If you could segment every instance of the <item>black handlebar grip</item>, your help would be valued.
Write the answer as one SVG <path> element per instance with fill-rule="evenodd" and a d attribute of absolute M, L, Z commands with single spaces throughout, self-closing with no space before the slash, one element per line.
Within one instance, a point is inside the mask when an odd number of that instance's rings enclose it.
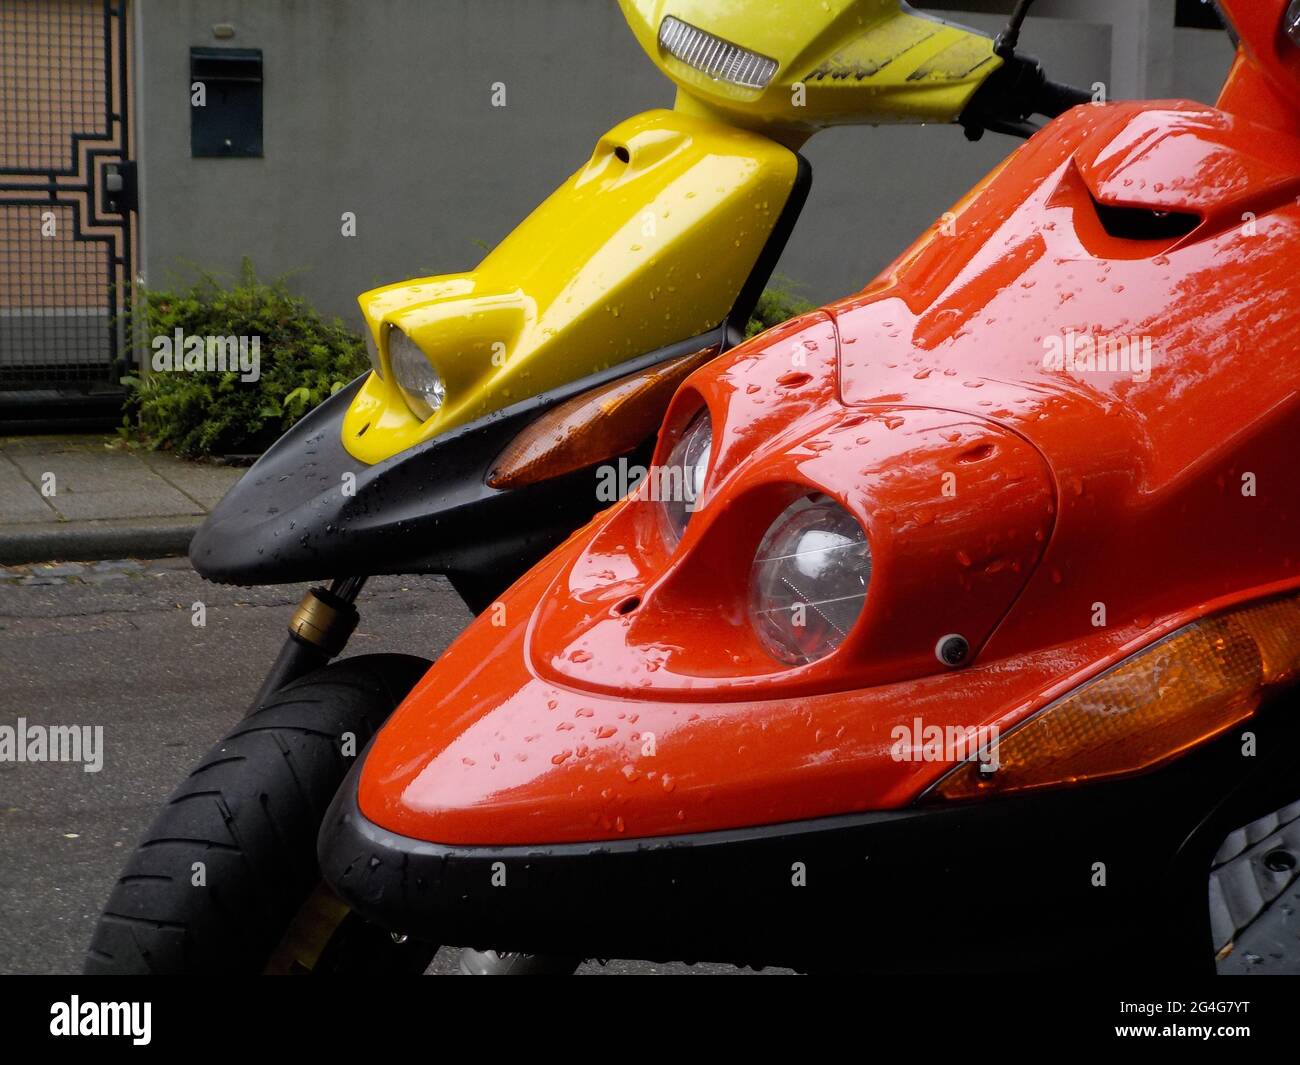
<path fill-rule="evenodd" d="M 1093 98 L 1091 92 L 1045 79 L 1039 91 L 1035 93 L 1034 112 L 1054 119 L 1073 107 L 1092 102 Z"/>

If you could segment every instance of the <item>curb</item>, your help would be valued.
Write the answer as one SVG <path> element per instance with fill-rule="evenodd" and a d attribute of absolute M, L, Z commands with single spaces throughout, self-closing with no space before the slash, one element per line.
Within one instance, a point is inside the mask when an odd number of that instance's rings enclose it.
<path fill-rule="evenodd" d="M 205 519 L 203 514 L 189 517 L 109 519 L 0 526 L 0 565 L 56 561 L 94 561 L 127 557 L 159 558 L 186 554 L 193 534 Z"/>

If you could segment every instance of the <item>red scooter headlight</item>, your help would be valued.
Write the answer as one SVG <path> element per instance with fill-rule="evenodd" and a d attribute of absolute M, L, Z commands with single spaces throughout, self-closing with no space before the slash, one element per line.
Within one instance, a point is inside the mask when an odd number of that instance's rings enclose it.
<path fill-rule="evenodd" d="M 840 645 L 861 614 L 873 563 L 865 531 L 850 513 L 823 494 L 811 494 L 797 500 L 779 515 L 762 539 L 751 570 L 750 618 L 764 647 L 776 660 L 800 666 L 824 657 Z"/>
<path fill-rule="evenodd" d="M 709 412 L 706 407 L 695 416 L 673 446 L 664 465 L 653 468 L 650 476 L 655 479 L 651 486 L 660 502 L 660 512 L 666 541 L 671 548 L 679 542 L 704 490 L 712 452 L 713 427 Z"/>

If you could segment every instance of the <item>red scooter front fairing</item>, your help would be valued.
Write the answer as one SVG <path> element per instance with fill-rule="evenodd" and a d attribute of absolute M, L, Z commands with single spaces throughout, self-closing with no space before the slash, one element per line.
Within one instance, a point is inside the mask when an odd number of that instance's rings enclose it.
<path fill-rule="evenodd" d="M 668 471 L 695 435 L 704 486 L 692 513 L 658 497 L 655 471 L 633 496 L 580 530 L 471 625 L 383 728 L 327 820 L 319 849 L 326 878 L 357 911 L 389 927 L 510 950 L 816 964 L 848 946 L 872 951 L 854 964 L 893 970 L 1099 961 L 1141 941 L 1170 963 L 1210 964 L 1204 870 L 1227 830 L 1295 798 L 1299 718 L 1289 688 L 1300 667 L 1300 487 L 1292 452 L 1300 433 L 1300 206 L 1300 140 L 1237 115 L 1183 101 L 1080 107 L 1038 134 L 861 294 L 769 332 L 691 375 L 671 405 L 655 458 Z M 800 521 L 825 542 L 829 520 L 856 563 L 858 606 L 786 623 L 780 596 L 782 523 Z"/>

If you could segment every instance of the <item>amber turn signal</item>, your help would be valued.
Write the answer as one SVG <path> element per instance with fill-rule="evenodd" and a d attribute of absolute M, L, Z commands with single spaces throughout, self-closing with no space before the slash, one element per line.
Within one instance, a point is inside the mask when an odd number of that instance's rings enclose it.
<path fill-rule="evenodd" d="M 486 479 L 490 488 L 511 489 L 553 478 L 628 453 L 656 433 L 668 403 L 676 389 L 689 373 L 718 354 L 719 348 L 715 345 L 600 386 L 569 400 L 543 415 L 519 434 L 499 456 Z"/>
<path fill-rule="evenodd" d="M 1268 691 L 1294 680 L 1300 670 L 1300 598 L 1293 596 L 1259 603 L 1192 623 L 1141 651 L 1053 703 L 982 751 L 980 759 L 961 764 L 935 786 L 930 797 L 952 800 L 1082 783 L 1149 770 L 1220 734 L 1254 713 Z"/>

